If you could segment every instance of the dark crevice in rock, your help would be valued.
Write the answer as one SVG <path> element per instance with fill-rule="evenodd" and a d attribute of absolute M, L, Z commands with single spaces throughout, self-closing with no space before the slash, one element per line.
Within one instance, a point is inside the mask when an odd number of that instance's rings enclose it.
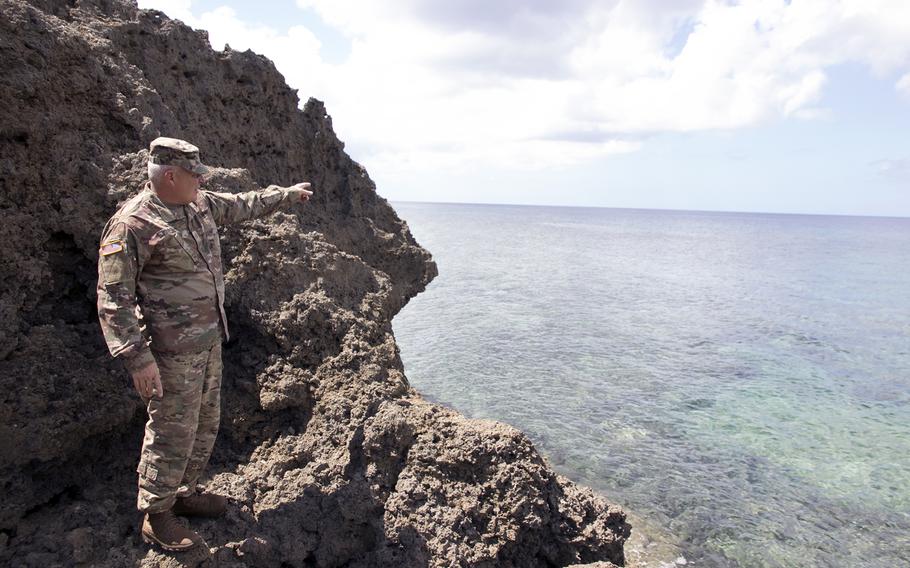
<path fill-rule="evenodd" d="M 74 325 L 88 323 L 93 323 L 97 320 L 96 309 L 92 300 L 94 296 L 94 281 L 96 277 L 96 266 L 82 254 L 72 236 L 60 230 L 51 234 L 44 246 L 47 256 L 47 272 L 50 278 L 47 284 L 48 291 L 38 302 L 37 308 L 26 315 L 25 320 L 31 326 L 48 324 L 62 320 L 63 324 Z"/>

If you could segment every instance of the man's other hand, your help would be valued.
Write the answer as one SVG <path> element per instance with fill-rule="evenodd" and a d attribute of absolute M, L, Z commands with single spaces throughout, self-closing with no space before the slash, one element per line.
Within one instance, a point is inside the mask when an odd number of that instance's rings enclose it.
<path fill-rule="evenodd" d="M 303 182 L 291 186 L 292 189 L 301 190 L 301 202 L 306 202 L 309 200 L 313 193 L 311 189 L 311 184 L 308 182 Z"/>
<path fill-rule="evenodd" d="M 163 395 L 163 389 L 160 377 L 160 373 L 156 362 L 152 363 L 132 374 L 134 386 L 142 398 L 149 399 L 154 395 L 160 399 Z"/>

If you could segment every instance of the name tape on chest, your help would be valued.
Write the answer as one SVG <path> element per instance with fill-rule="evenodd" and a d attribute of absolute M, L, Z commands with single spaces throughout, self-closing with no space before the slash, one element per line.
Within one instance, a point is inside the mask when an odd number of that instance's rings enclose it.
<path fill-rule="evenodd" d="M 108 256 L 112 254 L 118 253 L 123 251 L 125 247 L 123 241 L 119 240 L 106 243 L 100 248 L 100 254 L 103 256 Z"/>

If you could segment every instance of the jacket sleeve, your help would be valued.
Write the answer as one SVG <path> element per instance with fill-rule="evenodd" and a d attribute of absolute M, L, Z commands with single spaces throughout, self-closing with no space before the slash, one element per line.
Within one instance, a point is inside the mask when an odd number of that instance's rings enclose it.
<path fill-rule="evenodd" d="M 97 293 L 97 304 L 100 323 L 109 351 L 113 356 L 121 359 L 129 372 L 133 373 L 156 361 L 140 330 L 137 305 L 136 283 L 143 264 L 148 257 L 148 251 L 141 248 L 139 241 L 125 222 L 111 222 L 103 232 L 99 254 L 99 273 Z"/>
<path fill-rule="evenodd" d="M 209 206 L 216 224 L 221 225 L 244 221 L 268 215 L 280 209 L 285 208 L 294 203 L 299 203 L 304 191 L 294 187 L 286 188 L 273 185 L 261 191 L 253 191 L 237 194 L 223 193 L 204 191 L 205 196 L 208 200 Z"/>

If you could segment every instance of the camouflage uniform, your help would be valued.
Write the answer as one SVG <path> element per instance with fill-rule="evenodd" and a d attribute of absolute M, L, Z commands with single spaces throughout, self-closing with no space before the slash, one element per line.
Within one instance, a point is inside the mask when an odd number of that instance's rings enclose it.
<path fill-rule="evenodd" d="M 177 496 L 191 493 L 209 458 L 218 428 L 220 413 L 221 341 L 229 336 L 224 307 L 224 284 L 218 226 L 260 217 L 301 200 L 302 189 L 271 186 L 263 191 L 234 194 L 199 191 L 195 202 L 185 205 L 166 205 L 148 185 L 119 209 L 104 227 L 99 257 L 98 311 L 102 330 L 111 354 L 121 359 L 131 374 L 157 361 L 163 388 L 163 398 L 144 399 L 149 414 L 139 467 L 139 510 L 151 513 L 169 510 Z M 198 160 L 198 148 L 180 140 L 160 138 L 153 142 L 149 162 L 180 166 L 197 174 L 208 170 Z"/>

